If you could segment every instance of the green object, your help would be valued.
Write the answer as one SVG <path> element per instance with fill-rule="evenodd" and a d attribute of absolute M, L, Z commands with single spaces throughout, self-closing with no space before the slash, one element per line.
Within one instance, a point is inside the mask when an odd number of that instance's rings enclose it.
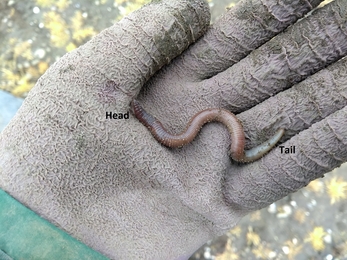
<path fill-rule="evenodd" d="M 35 213 L 23 205 L 8 194 L 0 189 L 0 260 L 42 260 L 62 260 L 60 259 L 68 260 L 72 259 L 85 260 L 107 260 L 107 258 L 69 235 Z"/>
<path fill-rule="evenodd" d="M 10 257 L 5 253 L 1 250 L 0 251 L 0 260 L 14 260 Z"/>

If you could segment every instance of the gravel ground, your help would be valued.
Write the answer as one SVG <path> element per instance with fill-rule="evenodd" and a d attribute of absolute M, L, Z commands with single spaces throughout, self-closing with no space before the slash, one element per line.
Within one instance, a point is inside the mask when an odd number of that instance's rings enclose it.
<path fill-rule="evenodd" d="M 347 259 L 347 206 L 345 202 L 347 195 L 347 165 L 345 164 L 322 178 L 313 182 L 308 186 L 300 191 L 290 195 L 266 208 L 251 214 L 242 219 L 239 224 L 223 236 L 207 243 L 192 256 L 190 260 L 214 259 L 218 260 L 231 259 Z M 111 25 L 125 15 L 148 1 L 100 0 L 93 1 L 61 0 L 57 1 L 49 0 L 24 1 L 8 0 L 0 2 L 0 39 L 0 89 L 5 90 L 0 92 L 0 132 L 20 106 L 27 93 L 36 81 L 52 63 L 68 51 L 82 44 L 87 41 L 98 32 Z M 213 20 L 222 13 L 228 5 L 235 1 L 215 1 L 210 3 Z"/>

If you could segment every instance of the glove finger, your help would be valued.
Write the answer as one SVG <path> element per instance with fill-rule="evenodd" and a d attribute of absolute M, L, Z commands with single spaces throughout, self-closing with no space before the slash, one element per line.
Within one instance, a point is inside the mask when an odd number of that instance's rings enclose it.
<path fill-rule="evenodd" d="M 236 209 L 240 209 L 243 211 L 248 211 L 262 208 L 303 187 L 313 180 L 324 176 L 324 174 L 339 166 L 347 160 L 347 105 L 321 121 L 314 124 L 309 128 L 282 144 L 283 148 L 277 148 L 273 150 L 266 156 L 258 162 L 247 165 L 234 172 L 229 172 L 226 179 L 224 194 L 229 204 Z M 291 153 L 284 153 L 284 148 L 289 148 Z M 295 153 L 293 153 L 293 147 L 295 147 Z"/>
<path fill-rule="evenodd" d="M 247 144 L 247 148 L 253 147 L 266 140 L 276 129 L 285 128 L 285 139 L 289 139 L 305 129 L 327 117 L 336 111 L 341 109 L 347 105 L 347 59 L 342 59 L 311 76 L 293 87 L 270 98 L 258 105 L 238 115 L 238 117 L 242 123 L 248 140 Z"/>
<path fill-rule="evenodd" d="M 150 78 L 154 73 L 182 52 L 193 42 L 205 32 L 209 24 L 210 16 L 208 6 L 204 1 L 192 0 L 185 0 L 175 1 L 165 0 L 160 2 L 155 1 L 134 12 L 111 27 L 104 30 L 87 43 L 63 57 L 47 71 L 46 77 L 55 77 L 54 84 L 61 88 L 65 85 L 67 89 L 74 88 L 73 93 L 80 92 L 81 96 L 86 91 L 91 92 L 93 96 L 97 96 L 101 103 L 112 103 L 118 112 L 124 112 L 128 109 L 130 100 L 135 97 L 146 80 Z M 89 97 L 80 96 L 81 99 Z"/>
<path fill-rule="evenodd" d="M 288 194 L 297 190 L 306 185 L 312 180 L 336 167 L 346 160 L 346 147 L 343 143 L 346 134 L 345 115 L 347 103 L 347 59 L 343 59 L 322 70 L 291 88 L 269 99 L 255 107 L 238 115 L 245 129 L 248 141 L 247 148 L 253 147 L 264 141 L 277 129 L 281 127 L 286 129 L 286 135 L 284 139 L 289 141 L 282 144 L 283 148 L 277 147 L 262 159 L 250 165 L 245 165 L 232 176 L 228 176 L 228 182 L 229 188 L 225 190 L 227 194 L 233 192 L 228 197 L 238 196 L 236 192 L 229 190 L 237 188 L 245 191 L 249 189 L 262 189 L 263 194 L 270 194 L 267 202 L 261 202 L 258 208 L 263 207 Z M 295 153 L 286 154 L 284 149 L 295 147 Z M 288 187 L 295 186 L 291 188 L 283 189 L 281 177 Z M 257 194 L 253 200 L 260 201 Z M 249 194 L 249 202 L 254 194 Z M 247 208 L 255 209 L 255 205 Z M 331 137 L 335 135 L 337 140 Z M 290 148 L 288 152 L 294 152 Z M 242 199 L 235 198 L 240 202 Z M 289 179 L 293 176 L 293 181 Z M 235 170 L 231 167 L 230 171 Z"/>
<path fill-rule="evenodd" d="M 257 48 L 295 22 L 321 3 L 323 0 L 295 1 L 283 1 L 275 3 L 272 1 L 257 1 L 240 1 L 237 5 L 230 9 L 218 20 L 211 27 L 203 37 L 183 54 L 183 56 L 174 61 L 174 66 L 178 69 L 191 81 L 202 80 L 213 76 L 225 70 L 242 59 L 252 51 Z"/>
<path fill-rule="evenodd" d="M 347 55 L 347 27 L 343 26 L 347 21 L 347 2 L 341 0 L 337 0 L 317 10 L 311 15 L 295 24 L 282 34 L 277 36 L 253 52 L 244 59 L 225 71 L 205 81 L 203 85 L 207 87 L 196 88 L 196 96 L 203 96 L 207 95 L 211 92 L 215 92 L 214 99 L 209 102 L 218 106 L 225 107 L 235 113 L 241 112 L 254 106 L 279 92 L 284 90 L 301 81 L 332 63 Z M 334 19 L 326 19 L 326 17 L 334 17 Z"/>

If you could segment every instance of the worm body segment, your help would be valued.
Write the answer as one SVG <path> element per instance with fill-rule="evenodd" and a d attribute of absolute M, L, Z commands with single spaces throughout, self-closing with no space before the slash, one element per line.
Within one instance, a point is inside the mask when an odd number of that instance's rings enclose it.
<path fill-rule="evenodd" d="M 267 141 L 249 150 L 244 151 L 245 143 L 245 137 L 242 125 L 234 114 L 224 109 L 218 108 L 212 108 L 204 110 L 198 113 L 191 118 L 185 130 L 181 133 L 177 135 L 170 134 L 163 126 L 161 122 L 145 111 L 141 106 L 138 101 L 134 99 L 131 103 L 131 107 L 135 116 L 143 125 L 147 127 L 157 141 L 165 146 L 174 148 L 181 147 L 191 142 L 196 136 L 204 124 L 215 121 L 222 123 L 227 127 L 231 137 L 231 148 L 230 150 L 232 159 L 239 162 L 251 162 L 260 158 L 274 147 L 276 143 L 280 140 L 284 133 L 284 129 L 280 129 Z"/>

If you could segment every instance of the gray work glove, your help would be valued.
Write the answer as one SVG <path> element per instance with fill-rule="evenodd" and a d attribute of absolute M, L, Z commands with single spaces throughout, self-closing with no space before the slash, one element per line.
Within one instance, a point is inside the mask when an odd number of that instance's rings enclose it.
<path fill-rule="evenodd" d="M 61 58 L 39 79 L 15 117 L 0 136 L 0 187 L 21 202 L 73 236 L 112 259 L 186 259 L 206 241 L 224 233 L 248 213 L 266 206 L 306 185 L 347 160 L 347 71 L 346 60 L 338 60 L 347 53 L 347 3 L 343 0 L 337 0 L 297 22 L 296 21 L 319 4 L 320 0 L 292 1 L 257 0 L 244 1 L 229 11 L 213 26 L 209 28 L 209 11 L 206 3 L 196 0 L 164 1 L 153 2 L 95 36 L 91 41 Z M 237 114 L 243 125 L 247 136 L 246 148 L 253 147 L 267 139 L 281 126 L 287 130 L 281 141 L 283 148 L 277 147 L 264 157 L 251 164 L 236 163 L 229 158 L 230 137 L 225 127 L 218 123 L 208 123 L 192 143 L 179 149 L 170 149 L 159 144 L 145 127 L 130 113 L 130 119 L 106 119 L 106 113 L 125 114 L 129 111 L 129 103 L 136 97 L 147 111 L 162 121 L 169 131 L 179 133 L 195 113 L 208 107 L 223 107 Z M 180 56 L 171 61 L 203 34 L 201 38 Z M 295 147 L 295 153 L 284 153 L 285 148 Z M 281 33 L 287 27 L 296 22 L 293 26 Z"/>

